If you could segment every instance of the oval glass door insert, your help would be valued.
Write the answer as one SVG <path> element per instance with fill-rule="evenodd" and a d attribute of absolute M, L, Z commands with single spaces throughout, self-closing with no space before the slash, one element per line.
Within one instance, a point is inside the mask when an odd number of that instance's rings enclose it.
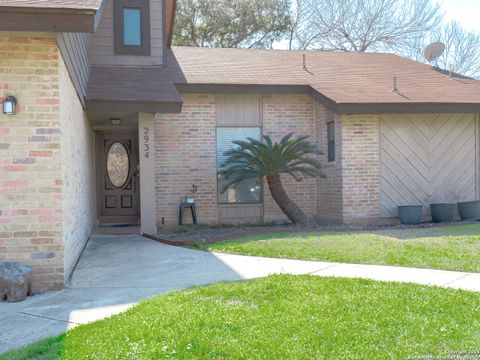
<path fill-rule="evenodd" d="M 119 142 L 114 142 L 111 146 L 107 154 L 107 174 L 112 185 L 117 188 L 124 186 L 127 181 L 129 173 L 130 162 L 127 150 L 123 144 Z"/>

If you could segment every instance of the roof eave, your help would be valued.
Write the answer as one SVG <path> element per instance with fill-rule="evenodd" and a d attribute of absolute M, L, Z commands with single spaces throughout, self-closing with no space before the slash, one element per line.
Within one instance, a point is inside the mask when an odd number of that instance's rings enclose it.
<path fill-rule="evenodd" d="M 86 101 L 86 112 L 109 112 L 113 109 L 118 112 L 132 112 L 155 113 L 180 113 L 182 110 L 182 101 L 145 101 L 123 100 L 110 100 L 88 99 Z"/>
<path fill-rule="evenodd" d="M 330 110 L 335 113 L 354 114 L 389 113 L 434 113 L 438 112 L 457 113 L 480 113 L 480 103 L 447 103 L 437 102 L 433 103 L 421 102 L 378 103 L 348 103 L 338 102 L 320 92 L 309 85 L 275 85 L 253 84 L 229 84 L 185 83 L 177 83 L 176 86 L 180 93 L 251 93 L 274 94 L 307 94 L 324 105 Z"/>
<path fill-rule="evenodd" d="M 480 103 L 456 103 L 434 102 L 403 102 L 401 103 L 337 103 L 336 110 L 337 113 L 350 114 L 365 114 L 388 113 L 480 113 Z"/>
<path fill-rule="evenodd" d="M 98 9 L 78 9 L 56 8 L 39 8 L 17 7 L 0 7 L 0 31 L 42 31 L 65 32 L 80 32 L 91 33 L 95 32 L 100 21 L 104 6 L 102 2 L 102 6 Z"/>

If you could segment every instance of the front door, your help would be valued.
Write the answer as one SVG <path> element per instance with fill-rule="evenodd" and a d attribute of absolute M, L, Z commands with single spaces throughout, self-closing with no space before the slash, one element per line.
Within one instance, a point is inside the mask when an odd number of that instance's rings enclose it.
<path fill-rule="evenodd" d="M 101 132 L 97 134 L 97 181 L 99 219 L 102 224 L 138 224 L 140 212 L 139 207 L 138 150 L 137 133 L 130 131 L 119 131 L 117 132 Z"/>

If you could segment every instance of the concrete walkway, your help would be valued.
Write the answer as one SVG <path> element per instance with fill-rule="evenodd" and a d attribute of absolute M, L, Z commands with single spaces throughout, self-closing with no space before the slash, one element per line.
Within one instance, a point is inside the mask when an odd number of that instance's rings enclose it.
<path fill-rule="evenodd" d="M 275 273 L 308 274 L 323 276 L 357 277 L 387 281 L 400 281 L 462 289 L 480 291 L 480 274 L 386 266 L 363 265 L 264 258 L 204 252 L 166 245 L 138 236 L 106 236 L 98 235 L 91 238 L 68 287 L 64 290 L 30 297 L 25 302 L 15 303 L 0 302 L 0 354 L 10 349 L 23 346 L 43 338 L 57 335 L 74 326 L 104 318 L 127 309 L 137 302 L 150 296 L 176 290 L 223 281 L 234 281 L 262 277 Z"/>

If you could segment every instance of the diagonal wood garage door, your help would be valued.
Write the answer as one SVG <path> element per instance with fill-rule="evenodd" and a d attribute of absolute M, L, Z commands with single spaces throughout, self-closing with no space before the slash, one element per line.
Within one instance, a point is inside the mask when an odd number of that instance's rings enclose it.
<path fill-rule="evenodd" d="M 424 212 L 428 216 L 428 204 L 435 202 L 453 202 L 471 200 L 476 199 L 476 175 L 477 171 L 476 140 L 476 123 L 475 114 L 391 114 L 382 116 L 380 127 L 381 189 L 381 217 L 397 217 L 397 205 L 420 204 L 425 205 Z"/>

